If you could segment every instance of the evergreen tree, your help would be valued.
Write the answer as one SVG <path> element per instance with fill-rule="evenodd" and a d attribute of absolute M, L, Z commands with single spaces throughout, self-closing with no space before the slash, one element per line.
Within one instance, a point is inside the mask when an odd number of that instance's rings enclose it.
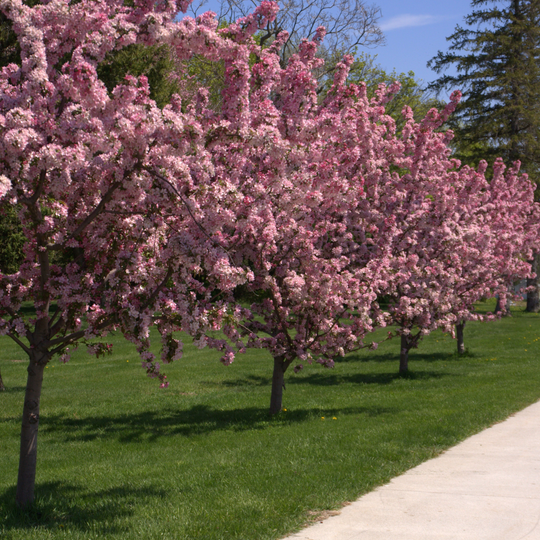
<path fill-rule="evenodd" d="M 540 178 L 540 142 L 537 137 L 540 120 L 540 0 L 472 0 L 474 11 L 465 18 L 468 28 L 456 27 L 455 31 L 448 39 L 451 43 L 448 53 L 439 52 L 427 65 L 439 73 L 453 65 L 457 72 L 456 76 L 445 74 L 430 84 L 428 88 L 435 91 L 460 89 L 463 93 L 463 98 L 449 122 L 456 133 L 456 155 L 465 162 L 475 166 L 482 157 L 502 157 L 506 162 L 521 161 L 524 169 L 536 183 Z"/>
<path fill-rule="evenodd" d="M 455 155 L 465 163 L 476 166 L 481 158 L 491 161 L 500 156 L 507 162 L 521 161 L 523 169 L 537 185 L 540 181 L 540 141 L 538 135 L 540 128 L 540 0 L 472 0 L 472 13 L 465 18 L 466 28 L 457 25 L 454 33 L 446 39 L 451 43 L 448 53 L 439 52 L 427 65 L 440 74 L 453 65 L 457 75 L 444 74 L 427 87 L 435 91 L 460 89 L 463 93 L 463 99 L 448 124 L 456 133 L 454 141 Z M 540 306 L 537 292 L 528 294 L 527 311 L 538 311 Z M 529 280 L 528 285 L 538 287 L 536 280 Z"/>

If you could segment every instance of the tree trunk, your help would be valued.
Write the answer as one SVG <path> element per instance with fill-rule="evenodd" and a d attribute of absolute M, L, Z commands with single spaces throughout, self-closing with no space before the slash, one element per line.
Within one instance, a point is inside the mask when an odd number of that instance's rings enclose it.
<path fill-rule="evenodd" d="M 464 331 L 465 321 L 456 324 L 457 351 L 459 355 L 460 355 L 465 353 L 464 338 Z"/>
<path fill-rule="evenodd" d="M 527 292 L 527 300 L 526 311 L 529 312 L 538 313 L 540 309 L 540 298 L 538 288 L 538 275 L 536 277 L 527 279 L 527 287 L 534 287 L 534 290 L 531 292 Z M 540 254 L 536 253 L 531 261 L 531 270 L 536 274 L 538 274 L 538 265 Z"/>
<path fill-rule="evenodd" d="M 20 447 L 20 456 L 16 497 L 16 504 L 22 508 L 29 506 L 33 502 L 37 459 L 37 440 L 39 421 L 39 411 L 44 369 L 48 359 L 47 353 L 32 351 L 30 359 L 23 412 Z"/>
<path fill-rule="evenodd" d="M 5 391 L 5 386 L 4 386 L 1 374 L 1 371 L 0 374 L 0 391 Z"/>
<path fill-rule="evenodd" d="M 409 337 L 403 334 L 401 336 L 400 365 L 399 366 L 399 374 L 404 375 L 408 373 L 408 356 L 411 345 Z"/>
<path fill-rule="evenodd" d="M 510 301 L 507 296 L 506 305 L 503 309 L 503 307 L 501 304 L 500 298 L 501 297 L 497 296 L 497 301 L 494 313 L 498 313 L 502 311 L 504 316 L 509 316 L 511 315 L 510 310 Z"/>
<path fill-rule="evenodd" d="M 284 356 L 278 356 L 274 358 L 274 367 L 273 371 L 271 395 L 270 410 L 270 415 L 274 415 L 282 411 L 282 401 L 283 391 L 285 387 L 284 382 L 284 374 L 292 361 L 286 361 Z"/>

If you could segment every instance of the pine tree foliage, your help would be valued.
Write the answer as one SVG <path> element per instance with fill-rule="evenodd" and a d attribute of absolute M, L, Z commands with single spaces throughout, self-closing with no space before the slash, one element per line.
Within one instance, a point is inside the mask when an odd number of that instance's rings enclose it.
<path fill-rule="evenodd" d="M 453 65 L 457 75 L 444 74 L 427 87 L 435 91 L 460 89 L 463 93 L 463 99 L 450 122 L 450 127 L 456 131 L 456 156 L 466 163 L 476 165 L 481 157 L 494 159 L 499 156 L 509 163 L 520 159 L 524 171 L 536 182 L 540 182 L 540 144 L 538 136 L 540 128 L 540 0 L 472 0 L 472 13 L 465 18 L 466 27 L 457 26 L 454 33 L 447 39 L 451 43 L 448 52 L 440 52 L 427 64 L 440 74 Z"/>

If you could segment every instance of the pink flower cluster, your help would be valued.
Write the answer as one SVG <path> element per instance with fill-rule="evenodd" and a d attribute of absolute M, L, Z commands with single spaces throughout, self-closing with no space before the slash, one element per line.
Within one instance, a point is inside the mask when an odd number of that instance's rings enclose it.
<path fill-rule="evenodd" d="M 0 9 L 12 22 L 21 46 L 22 66 L 10 65 L 0 72 L 0 196 L 21 204 L 20 218 L 27 238 L 24 261 L 17 274 L 0 274 L 0 333 L 10 335 L 24 350 L 43 350 L 44 362 L 73 344 L 120 330 L 137 345 L 147 373 L 167 385 L 150 350 L 149 328 L 155 324 L 161 333 L 164 362 L 181 358 L 182 346 L 173 332 L 184 329 L 199 343 L 222 349 L 224 364 L 232 363 L 236 350 L 263 346 L 275 357 L 332 365 L 334 358 L 360 346 L 370 330 L 397 321 L 405 331 L 443 329 L 471 316 L 471 305 L 482 296 L 502 291 L 511 280 L 528 274 L 527 258 L 537 246 L 539 220 L 530 182 L 514 166 L 507 173 L 498 161 L 493 181 L 487 182 L 484 169 L 460 168 L 447 147 L 452 134 L 436 132 L 460 98 L 457 93 L 443 112 L 432 110 L 422 122 L 415 124 L 410 109 L 403 112 L 408 121 L 401 135 L 383 108 L 399 87 L 380 88 L 375 99 L 368 99 L 364 85 L 346 85 L 351 56 L 338 65 L 334 83 L 323 104 L 319 103 L 313 71 L 322 61 L 315 56 L 325 29 L 319 29 L 313 42 L 304 41 L 285 67 L 280 66 L 279 48 L 284 35 L 262 51 L 251 36 L 275 17 L 277 3 L 264 1 L 253 14 L 220 31 L 211 14 L 175 21 L 177 9 L 186 10 L 187 2 L 153 2 L 135 0 L 130 8 L 121 0 L 53 1 L 30 8 L 18 0 L 0 0 Z M 169 45 L 180 60 L 196 55 L 224 63 L 225 77 L 221 110 L 211 108 L 204 87 L 195 95 L 178 95 L 161 111 L 150 98 L 147 78 L 128 77 L 109 95 L 96 70 L 107 54 L 133 43 Z M 39 314 L 34 324 L 23 319 L 19 309 L 25 301 L 33 301 Z M 240 306 L 234 297 L 241 286 L 253 301 L 249 308 Z M 383 312 L 376 301 L 383 295 L 393 299 L 390 312 Z M 90 345 L 93 354 L 107 353 L 107 345 Z M 56 265 L 54 253 L 68 254 L 69 261 Z M 214 339 L 213 330 L 224 329 L 228 340 Z"/>

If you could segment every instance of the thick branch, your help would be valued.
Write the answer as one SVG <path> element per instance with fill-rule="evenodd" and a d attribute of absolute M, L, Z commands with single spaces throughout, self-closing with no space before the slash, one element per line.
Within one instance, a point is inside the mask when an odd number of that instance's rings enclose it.
<path fill-rule="evenodd" d="M 141 311 L 151 306 L 158 295 L 165 286 L 167 282 L 173 273 L 173 269 L 169 268 L 166 275 L 160 284 L 158 285 L 149 298 L 142 306 Z"/>
<path fill-rule="evenodd" d="M 67 240 L 75 238 L 81 234 L 104 210 L 105 205 L 111 200 L 114 193 L 122 183 L 118 182 L 114 182 L 109 189 L 103 196 L 100 202 L 96 207 L 70 236 Z"/>
<path fill-rule="evenodd" d="M 42 170 L 40 174 L 39 180 L 33 195 L 29 198 L 20 198 L 20 202 L 25 205 L 30 207 L 36 203 L 43 192 L 46 181 L 46 171 Z"/>
<path fill-rule="evenodd" d="M 8 333 L 7 335 L 14 341 L 28 354 L 30 354 L 31 350 L 29 347 L 28 347 L 12 333 Z"/>

